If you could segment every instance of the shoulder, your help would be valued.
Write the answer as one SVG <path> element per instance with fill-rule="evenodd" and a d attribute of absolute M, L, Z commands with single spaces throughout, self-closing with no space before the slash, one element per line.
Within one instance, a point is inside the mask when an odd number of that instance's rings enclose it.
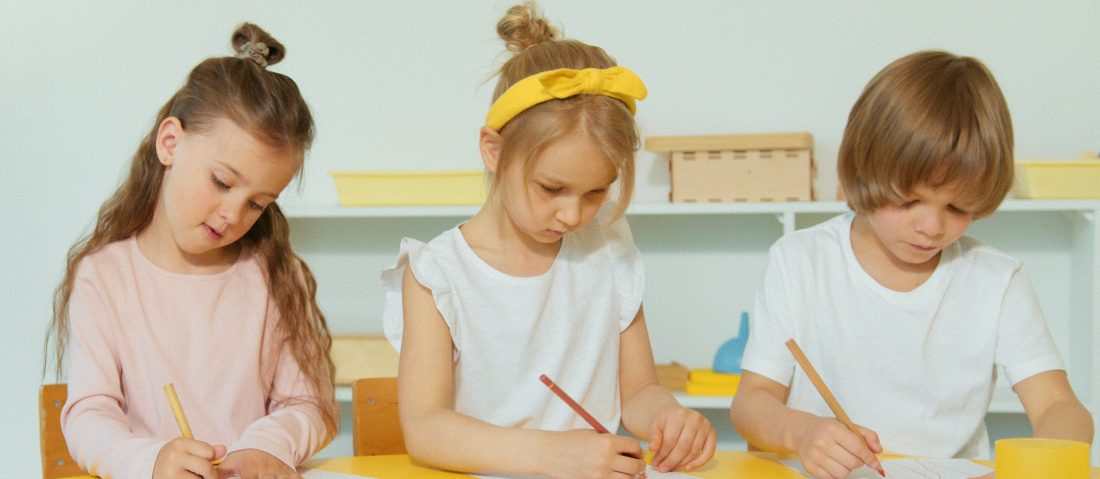
<path fill-rule="evenodd" d="M 129 238 L 110 243 L 87 255 L 77 264 L 76 274 L 78 279 L 113 277 L 132 274 L 134 270 L 133 263 L 135 259 L 136 245 L 133 238 Z"/>
<path fill-rule="evenodd" d="M 964 236 L 954 243 L 957 250 L 957 260 L 974 268 L 979 271 L 997 275 L 1011 274 L 1021 267 L 1021 262 L 1017 259 L 998 249 L 972 237 Z"/>
<path fill-rule="evenodd" d="M 775 242 L 770 249 L 770 256 L 797 257 L 813 257 L 825 254 L 830 255 L 842 254 L 844 241 L 848 241 L 852 218 L 852 214 L 848 213 L 835 217 L 813 226 L 788 233 Z"/>

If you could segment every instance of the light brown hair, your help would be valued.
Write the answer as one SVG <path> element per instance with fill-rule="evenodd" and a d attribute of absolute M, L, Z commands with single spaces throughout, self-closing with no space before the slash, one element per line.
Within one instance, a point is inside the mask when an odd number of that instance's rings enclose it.
<path fill-rule="evenodd" d="M 107 245 L 133 236 L 150 224 L 158 199 L 165 167 L 158 161 L 155 145 L 159 126 L 167 117 L 177 117 L 186 131 L 203 131 L 221 118 L 227 118 L 271 148 L 296 155 L 301 169 L 301 160 L 313 141 L 314 129 L 312 115 L 295 82 L 285 75 L 267 70 L 260 64 L 272 65 L 284 58 L 285 47 L 257 25 L 246 23 L 236 29 L 231 38 L 234 49 L 240 54 L 246 43 L 267 45 L 267 54 L 262 58 L 217 57 L 206 59 L 192 70 L 186 82 L 160 110 L 151 128 L 132 157 L 129 175 L 110 198 L 100 207 L 94 231 L 69 248 L 64 278 L 54 293 L 53 315 L 45 340 L 47 355 L 53 337 L 56 374 L 61 377 L 68 337 L 69 303 L 78 267 L 82 259 Z M 308 267 L 291 249 L 288 220 L 275 203 L 270 203 L 240 241 L 242 257 L 255 256 L 263 268 L 270 296 L 279 314 L 276 332 L 284 347 L 291 351 L 317 398 L 271 398 L 276 402 L 311 402 L 320 408 L 331 439 L 337 428 L 337 408 L 334 395 L 334 367 L 330 357 L 331 335 L 325 319 L 316 302 L 316 283 Z M 267 358 L 259 358 L 262 370 L 270 371 L 275 365 L 280 351 L 272 350 Z"/>
<path fill-rule="evenodd" d="M 578 95 L 569 98 L 546 101 L 524 111 L 505 124 L 500 131 L 502 139 L 497 173 L 493 179 L 492 196 L 504 170 L 516 166 L 523 166 L 525 181 L 534 164 L 531 160 L 553 142 L 575 132 L 584 133 L 598 145 L 604 156 L 618 172 L 619 192 L 614 218 L 621 217 L 630 203 L 634 186 L 634 155 L 640 144 L 638 131 L 633 115 L 623 102 L 601 95 Z M 576 69 L 613 67 L 617 64 L 603 49 L 574 40 L 561 39 L 559 33 L 538 12 L 534 2 L 529 1 L 510 8 L 497 25 L 497 33 L 514 56 L 502 65 L 493 97 L 493 102 L 516 82 L 540 72 L 564 68 Z"/>
<path fill-rule="evenodd" d="M 1011 186 L 1013 177 L 1013 130 L 1006 101 L 992 73 L 978 60 L 941 51 L 920 51 L 896 60 L 879 72 L 867 85 L 851 111 L 838 154 L 838 175 L 849 205 L 856 213 L 872 211 L 888 204 L 902 204 L 913 189 L 920 186 L 937 187 L 948 185 L 957 186 L 977 219 L 992 214 L 1003 200 Z"/>

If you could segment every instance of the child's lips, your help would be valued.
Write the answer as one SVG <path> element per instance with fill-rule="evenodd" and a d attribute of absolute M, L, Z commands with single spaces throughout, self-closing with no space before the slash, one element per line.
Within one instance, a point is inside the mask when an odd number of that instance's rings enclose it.
<path fill-rule="evenodd" d="M 214 229 L 210 226 L 206 224 L 203 224 L 203 228 L 212 239 L 216 240 L 220 240 L 223 236 L 223 234 Z"/>
<path fill-rule="evenodd" d="M 936 250 L 938 248 L 934 245 L 928 246 L 924 246 L 917 244 L 912 244 L 911 242 L 911 246 L 916 249 L 921 251 L 928 252 Z"/>

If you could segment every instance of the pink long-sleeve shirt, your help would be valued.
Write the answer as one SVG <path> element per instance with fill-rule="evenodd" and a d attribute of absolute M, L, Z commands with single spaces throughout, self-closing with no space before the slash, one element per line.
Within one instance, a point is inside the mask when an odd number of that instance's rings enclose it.
<path fill-rule="evenodd" d="M 230 452 L 246 449 L 264 450 L 294 468 L 313 455 L 332 436 L 325 428 L 320 410 L 312 404 L 282 399 L 311 397 L 312 393 L 292 354 L 281 346 L 274 329 L 279 316 L 269 294 L 260 264 L 253 258 L 243 258 L 224 272 L 210 275 L 184 275 L 163 270 L 141 255 L 134 237 L 110 244 L 79 263 L 70 302 L 70 336 L 67 355 L 68 399 L 60 417 L 68 446 L 76 462 L 90 473 L 113 479 L 150 479 L 159 449 L 181 434 L 162 386 L 173 382 L 195 439 L 215 445 L 225 445 Z"/>

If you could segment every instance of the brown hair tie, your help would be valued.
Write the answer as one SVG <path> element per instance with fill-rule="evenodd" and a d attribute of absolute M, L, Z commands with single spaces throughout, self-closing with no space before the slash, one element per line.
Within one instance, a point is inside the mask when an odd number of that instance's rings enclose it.
<path fill-rule="evenodd" d="M 237 56 L 239 58 L 246 59 L 250 59 L 260 66 L 266 68 L 268 63 L 266 58 L 269 52 L 267 45 L 261 42 L 246 42 L 241 48 L 241 49 Z"/>

